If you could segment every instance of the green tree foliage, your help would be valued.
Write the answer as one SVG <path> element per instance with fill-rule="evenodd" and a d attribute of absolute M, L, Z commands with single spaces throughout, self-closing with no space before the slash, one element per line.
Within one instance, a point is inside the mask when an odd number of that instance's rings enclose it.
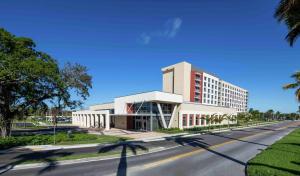
<path fill-rule="evenodd" d="M 43 109 L 49 105 L 50 100 L 60 100 L 64 106 L 73 108 L 78 105 L 80 105 L 81 100 L 86 98 L 88 95 L 88 89 L 91 88 L 91 77 L 86 72 L 86 68 L 77 64 L 73 65 L 69 64 L 64 68 L 60 69 L 56 60 L 46 53 L 36 50 L 36 46 L 32 39 L 21 37 L 16 37 L 0 27 L 0 125 L 2 138 L 10 135 L 11 127 L 13 119 L 27 114 L 29 110 L 32 111 L 36 109 Z M 71 91 L 76 92 L 80 100 L 75 100 L 71 99 Z"/>
<path fill-rule="evenodd" d="M 289 31 L 286 37 L 286 40 L 289 42 L 290 46 L 294 46 L 293 45 L 300 34 L 300 0 L 281 0 L 277 8 L 274 17 L 280 22 L 284 22 L 287 26 Z"/>

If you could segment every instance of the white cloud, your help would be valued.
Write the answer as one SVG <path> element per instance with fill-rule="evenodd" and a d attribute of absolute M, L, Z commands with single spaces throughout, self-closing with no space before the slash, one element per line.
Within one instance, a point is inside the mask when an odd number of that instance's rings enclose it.
<path fill-rule="evenodd" d="M 178 18 L 173 18 L 166 21 L 163 27 L 163 29 L 159 30 L 160 31 L 145 33 L 145 32 L 140 35 L 140 37 L 139 41 L 141 41 L 141 43 L 146 45 L 149 44 L 152 39 L 152 38 L 156 37 L 173 38 L 176 36 L 182 25 L 182 19 L 177 17 Z"/>
<path fill-rule="evenodd" d="M 176 18 L 168 20 L 165 24 L 165 28 L 164 35 L 169 38 L 171 38 L 175 37 L 177 33 L 181 27 L 182 23 L 182 20 L 179 18 Z"/>
<path fill-rule="evenodd" d="M 142 35 L 141 33 L 140 39 L 141 43 L 145 44 L 145 45 L 149 44 L 151 40 L 151 36 L 150 36 L 145 33 L 143 33 Z"/>

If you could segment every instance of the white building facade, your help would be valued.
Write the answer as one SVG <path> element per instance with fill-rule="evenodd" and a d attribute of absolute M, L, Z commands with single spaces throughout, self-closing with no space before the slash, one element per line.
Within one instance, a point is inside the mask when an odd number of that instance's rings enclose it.
<path fill-rule="evenodd" d="M 209 123 L 208 117 L 213 116 L 222 116 L 225 114 L 229 116 L 235 116 L 239 112 L 243 112 L 247 111 L 248 92 L 246 90 L 228 83 L 213 75 L 194 68 L 192 65 L 186 62 L 182 62 L 177 64 L 163 68 L 163 91 L 154 91 L 119 97 L 115 98 L 113 102 L 91 106 L 88 110 L 73 112 L 72 116 L 73 124 L 85 128 L 102 128 L 106 130 L 113 128 L 148 131 L 151 131 L 163 128 L 189 128 L 206 126 L 211 125 L 219 125 L 231 123 L 235 123 L 224 120 L 219 124 Z"/>

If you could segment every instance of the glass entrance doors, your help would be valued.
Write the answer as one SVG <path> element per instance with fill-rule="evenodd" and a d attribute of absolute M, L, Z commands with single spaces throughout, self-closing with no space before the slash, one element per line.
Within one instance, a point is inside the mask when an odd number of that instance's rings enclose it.
<path fill-rule="evenodd" d="M 134 123 L 135 127 L 133 127 L 137 130 L 144 131 L 150 131 L 150 117 L 144 116 L 136 116 L 134 120 L 135 121 Z"/>

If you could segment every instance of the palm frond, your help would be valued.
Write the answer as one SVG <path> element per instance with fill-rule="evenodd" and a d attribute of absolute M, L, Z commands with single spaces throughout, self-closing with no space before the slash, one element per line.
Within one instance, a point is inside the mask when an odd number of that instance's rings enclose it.
<path fill-rule="evenodd" d="M 290 77 L 295 78 L 296 81 L 300 81 L 300 71 L 298 71 L 295 73 Z"/>
<path fill-rule="evenodd" d="M 300 22 L 298 22 L 289 32 L 286 37 L 286 40 L 289 42 L 290 46 L 293 46 L 295 42 L 299 36 L 300 34 Z"/>
<path fill-rule="evenodd" d="M 297 97 L 298 102 L 300 102 L 300 88 L 298 88 L 295 93 L 296 95 L 296 99 Z"/>
<path fill-rule="evenodd" d="M 297 0 L 281 0 L 275 12 L 274 16 L 279 22 L 286 18 L 289 13 L 290 9 L 292 9 Z"/>
<path fill-rule="evenodd" d="M 300 86 L 298 83 L 289 83 L 291 84 L 287 84 L 283 86 L 283 89 L 293 89 L 299 86 Z"/>

